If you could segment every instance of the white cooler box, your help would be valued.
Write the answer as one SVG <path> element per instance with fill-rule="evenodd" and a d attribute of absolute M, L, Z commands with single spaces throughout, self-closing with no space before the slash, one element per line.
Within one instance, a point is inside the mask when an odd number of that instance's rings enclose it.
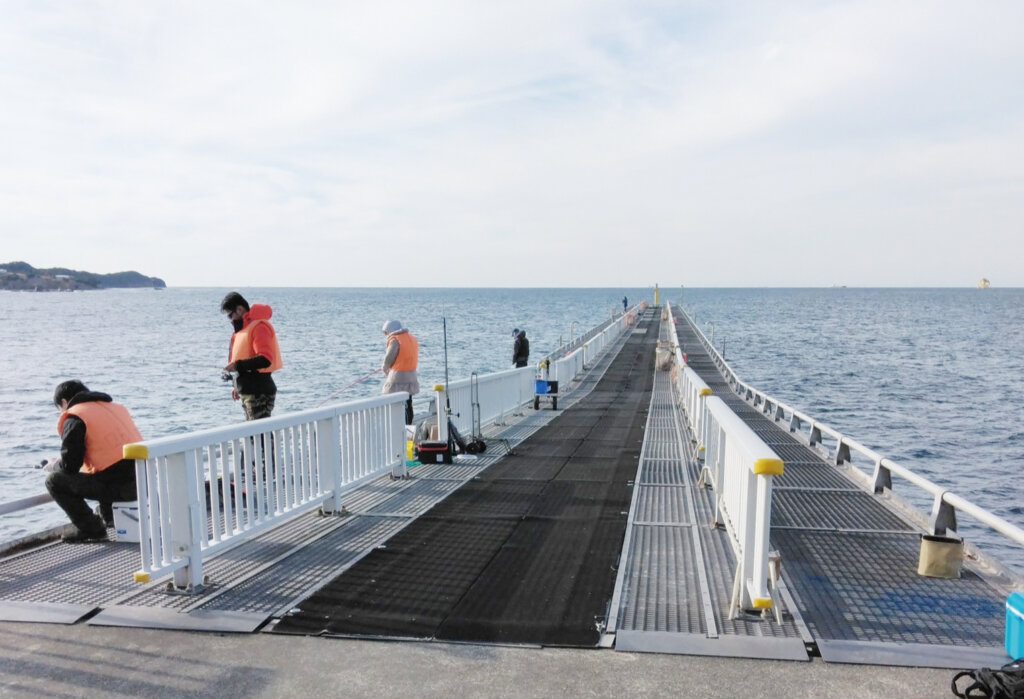
<path fill-rule="evenodd" d="M 131 542 L 138 543 L 140 538 L 139 508 L 137 502 L 113 502 L 112 506 L 114 519 L 115 539 L 120 542 Z"/>

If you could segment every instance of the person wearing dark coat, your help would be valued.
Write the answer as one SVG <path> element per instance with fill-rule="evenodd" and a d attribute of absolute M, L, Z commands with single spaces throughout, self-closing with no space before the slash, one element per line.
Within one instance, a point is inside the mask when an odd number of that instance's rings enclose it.
<path fill-rule="evenodd" d="M 525 331 L 517 328 L 513 332 L 514 339 L 513 356 L 513 363 L 516 368 L 524 367 L 528 365 L 529 355 L 529 343 Z"/>

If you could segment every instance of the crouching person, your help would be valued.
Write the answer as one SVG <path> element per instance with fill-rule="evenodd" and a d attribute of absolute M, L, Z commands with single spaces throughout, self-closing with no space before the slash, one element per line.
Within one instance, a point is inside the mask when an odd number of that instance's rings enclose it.
<path fill-rule="evenodd" d="M 62 439 L 60 462 L 46 480 L 46 488 L 55 501 L 67 514 L 76 530 L 63 536 L 63 542 L 74 543 L 107 539 L 106 527 L 112 520 L 112 503 L 116 501 L 136 501 L 137 497 L 134 460 L 122 459 L 123 446 L 143 440 L 125 406 L 113 402 L 108 394 L 90 391 L 81 381 L 71 380 L 57 385 L 54 395 L 54 403 L 61 411 L 57 429 Z M 98 500 L 100 515 L 95 514 L 85 500 Z"/>

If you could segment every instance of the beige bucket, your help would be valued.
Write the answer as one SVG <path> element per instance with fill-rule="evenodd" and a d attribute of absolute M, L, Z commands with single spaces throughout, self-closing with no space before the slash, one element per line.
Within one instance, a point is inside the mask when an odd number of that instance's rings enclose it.
<path fill-rule="evenodd" d="M 921 535 L 918 574 L 924 576 L 940 578 L 960 578 L 963 556 L 963 539 L 932 535 Z"/>

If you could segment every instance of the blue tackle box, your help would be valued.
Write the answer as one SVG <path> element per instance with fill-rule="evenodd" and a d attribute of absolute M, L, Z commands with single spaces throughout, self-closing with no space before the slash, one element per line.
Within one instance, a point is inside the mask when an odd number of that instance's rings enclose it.
<path fill-rule="evenodd" d="M 1014 592 L 1007 596 L 1005 614 L 1005 632 L 1004 643 L 1007 654 L 1014 660 L 1024 658 L 1024 595 L 1020 592 Z"/>

